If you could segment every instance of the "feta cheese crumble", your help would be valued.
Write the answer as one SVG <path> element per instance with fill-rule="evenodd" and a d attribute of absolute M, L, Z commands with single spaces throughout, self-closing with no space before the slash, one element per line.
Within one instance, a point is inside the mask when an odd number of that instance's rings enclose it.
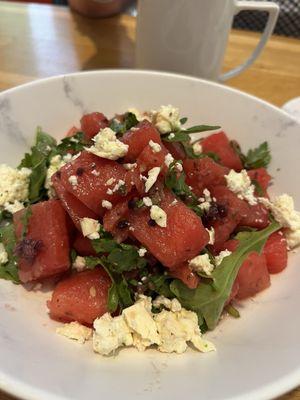
<path fill-rule="evenodd" d="M 161 170 L 161 168 L 159 167 L 154 167 L 148 171 L 148 177 L 145 183 L 145 192 L 147 193 L 155 183 L 158 177 Z"/>
<path fill-rule="evenodd" d="M 149 145 L 154 153 L 157 153 L 161 151 L 161 146 L 157 143 L 151 140 L 149 141 Z"/>
<path fill-rule="evenodd" d="M 150 207 L 151 207 L 153 203 L 152 202 L 151 198 L 149 197 L 143 197 L 143 199 L 142 199 L 145 206 Z"/>
<path fill-rule="evenodd" d="M 192 147 L 193 149 L 193 153 L 194 151 L 195 155 L 200 155 L 203 151 L 202 146 L 200 142 L 195 142 Z"/>
<path fill-rule="evenodd" d="M 78 272 L 80 272 L 86 269 L 86 265 L 85 258 L 81 256 L 77 256 L 73 263 L 72 267 Z"/>
<path fill-rule="evenodd" d="M 5 164 L 0 164 L 0 206 L 3 206 L 7 203 L 13 203 L 17 200 L 23 202 L 28 199 L 29 189 L 29 177 L 31 173 L 31 170 L 27 168 L 15 169 Z"/>
<path fill-rule="evenodd" d="M 86 341 L 90 340 L 92 337 L 92 329 L 80 324 L 81 323 L 75 322 L 70 322 L 72 323 L 67 323 L 60 327 L 58 327 L 55 332 L 70 339 L 75 340 L 82 344 Z"/>
<path fill-rule="evenodd" d="M 270 209 L 275 219 L 283 228 L 288 228 L 285 232 L 285 236 L 289 247 L 291 249 L 298 246 L 300 243 L 300 212 L 295 210 L 294 201 L 292 197 L 287 194 L 282 194 L 282 195 L 275 197 L 272 202 L 265 198 L 259 198 L 259 201 L 269 209 Z"/>
<path fill-rule="evenodd" d="M 245 200 L 251 205 L 257 205 L 257 199 L 254 195 L 255 189 L 254 185 L 252 185 L 249 177 L 246 170 L 242 170 L 241 172 L 235 172 L 232 168 L 228 175 L 224 175 L 227 183 L 227 186 L 232 192 L 236 194 L 239 199 Z"/>
<path fill-rule="evenodd" d="M 132 170 L 137 167 L 137 163 L 125 163 L 124 165 L 123 163 L 123 167 L 127 170 Z"/>
<path fill-rule="evenodd" d="M 142 249 L 141 247 L 138 251 L 138 253 L 140 257 L 144 257 L 147 252 L 147 250 L 146 249 L 142 247 Z"/>
<path fill-rule="evenodd" d="M 174 158 L 173 157 L 169 152 L 165 157 L 164 161 L 165 165 L 169 168 L 172 162 L 174 162 Z"/>
<path fill-rule="evenodd" d="M 76 175 L 71 175 L 68 179 L 69 183 L 73 186 L 78 186 L 78 179 Z"/>
<path fill-rule="evenodd" d="M 110 201 L 104 200 L 102 202 L 102 207 L 108 209 L 108 210 L 112 209 L 112 203 Z"/>
<path fill-rule="evenodd" d="M 209 229 L 206 228 L 207 233 L 208 231 L 209 236 L 209 240 L 208 244 L 213 245 L 215 241 L 215 231 L 213 227 L 212 227 Z"/>
<path fill-rule="evenodd" d="M 181 128 L 179 109 L 172 106 L 173 105 L 168 105 L 166 106 L 162 105 L 159 109 L 158 111 L 153 111 L 152 114 L 153 122 L 158 130 L 163 134 L 178 130 Z"/>
<path fill-rule="evenodd" d="M 226 250 L 221 251 L 216 257 L 215 255 L 215 260 L 216 266 L 218 266 L 222 263 L 223 259 L 231 255 L 232 253 L 232 252 L 226 249 Z"/>
<path fill-rule="evenodd" d="M 196 349 L 202 352 L 206 352 L 216 350 L 213 344 L 203 339 L 198 324 L 198 317 L 194 312 L 185 310 L 177 300 L 172 300 L 166 299 L 161 296 L 157 300 L 158 304 L 165 303 L 167 309 L 153 315 L 152 310 L 151 298 L 146 296 L 140 295 L 135 303 L 131 306 L 123 310 L 121 315 L 113 318 L 108 312 L 94 321 L 94 326 L 93 345 L 94 351 L 103 355 L 109 355 L 114 354 L 119 347 L 126 346 L 135 346 L 139 351 L 143 351 L 151 345 L 157 345 L 159 351 L 168 353 L 175 352 L 179 354 L 186 351 L 188 342 L 192 343 Z"/>
<path fill-rule="evenodd" d="M 4 209 L 12 214 L 16 213 L 18 211 L 22 210 L 24 208 L 24 204 L 21 202 L 17 200 L 16 200 L 12 203 L 8 203 L 8 202 L 4 204 Z"/>
<path fill-rule="evenodd" d="M 200 209 L 205 211 L 209 211 L 209 208 L 210 210 L 212 200 L 210 192 L 206 187 L 203 191 L 203 197 L 200 197 L 199 200 L 200 202 L 199 207 Z"/>
<path fill-rule="evenodd" d="M 105 186 L 109 186 L 113 184 L 116 180 L 115 178 L 110 178 L 106 181 Z"/>
<path fill-rule="evenodd" d="M 158 206 L 156 205 L 152 205 L 150 211 L 150 215 L 151 219 L 155 221 L 158 226 L 165 228 L 167 225 L 167 215 L 165 211 Z"/>
<path fill-rule="evenodd" d="M 100 223 L 96 220 L 91 218 L 87 218 L 85 217 L 80 220 L 80 224 L 82 231 L 83 236 L 87 237 L 92 240 L 100 238 L 99 232 L 100 228 Z"/>
<path fill-rule="evenodd" d="M 172 299 L 169 299 L 164 296 L 160 295 L 154 299 L 152 303 L 154 307 L 158 308 L 161 306 L 165 307 L 167 309 L 172 311 L 173 312 L 177 312 L 181 310 L 182 308 L 180 303 L 176 298 Z"/>
<path fill-rule="evenodd" d="M 4 243 L 0 243 L 0 265 L 5 264 L 8 262 L 8 255 L 3 244 Z"/>
<path fill-rule="evenodd" d="M 100 131 L 92 140 L 94 141 L 94 145 L 90 147 L 86 147 L 85 149 L 90 152 L 102 158 L 113 160 L 117 160 L 119 158 L 123 157 L 127 154 L 128 150 L 128 146 L 119 140 L 117 138 L 116 134 L 111 128 L 105 128 L 100 130 Z"/>
<path fill-rule="evenodd" d="M 197 273 L 202 273 L 203 271 L 206 275 L 210 276 L 213 270 L 214 270 L 214 266 L 211 262 L 208 254 L 202 254 L 204 255 L 199 255 L 189 261 L 189 265 L 193 271 Z"/>

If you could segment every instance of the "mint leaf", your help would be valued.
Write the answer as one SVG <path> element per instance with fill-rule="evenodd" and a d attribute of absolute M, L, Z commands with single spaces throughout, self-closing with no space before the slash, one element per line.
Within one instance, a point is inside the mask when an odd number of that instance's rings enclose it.
<path fill-rule="evenodd" d="M 110 127 L 116 134 L 121 136 L 127 131 L 138 124 L 139 122 L 136 117 L 134 113 L 128 112 L 124 114 L 123 122 L 119 122 L 115 119 L 114 118 L 111 122 Z"/>
<path fill-rule="evenodd" d="M 34 203 L 43 199 L 47 197 L 46 192 L 44 188 L 44 183 L 46 176 L 47 172 L 48 162 L 49 156 L 53 150 L 56 146 L 56 140 L 46 133 L 42 131 L 41 127 L 37 127 L 36 140 L 35 146 L 31 147 L 31 153 L 26 153 L 18 168 L 27 167 L 25 168 L 30 168 L 32 172 L 29 178 L 30 179 L 29 188 L 29 202 Z"/>
<path fill-rule="evenodd" d="M 114 283 L 113 282 L 110 288 L 109 287 L 108 296 L 108 310 L 110 313 L 114 313 L 117 309 L 119 304 L 119 298 L 117 289 L 117 285 Z"/>
<path fill-rule="evenodd" d="M 77 133 L 72 136 L 63 138 L 53 151 L 51 155 L 51 157 L 58 155 L 64 156 L 68 153 L 77 153 L 83 150 L 84 150 L 84 148 L 87 144 L 84 133 L 80 131 L 77 132 Z"/>
<path fill-rule="evenodd" d="M 223 260 L 220 266 L 214 270 L 212 274 L 213 282 L 205 281 L 201 282 L 199 286 L 195 289 L 190 289 L 179 280 L 174 280 L 169 287 L 184 307 L 192 310 L 202 315 L 209 329 L 214 329 L 219 320 L 225 304 L 230 295 L 234 281 L 243 262 L 249 253 L 254 251 L 261 252 L 264 245 L 269 236 L 280 228 L 279 223 L 273 223 L 263 230 L 254 232 L 242 232 L 238 234 L 236 238 L 240 241 L 237 250 Z"/>
<path fill-rule="evenodd" d="M 207 131 L 216 130 L 221 128 L 220 126 L 202 125 L 195 125 L 197 126 L 193 126 L 184 130 L 181 130 L 181 132 L 188 133 L 188 134 L 193 133 L 205 132 Z"/>
<path fill-rule="evenodd" d="M 178 161 L 174 160 L 170 165 L 167 173 L 165 177 L 165 184 L 168 189 L 172 190 L 175 195 L 185 200 L 188 198 L 197 202 L 197 198 L 186 183 L 185 182 L 185 178 L 186 176 L 184 172 L 178 172 L 176 168 L 176 164 Z"/>
<path fill-rule="evenodd" d="M 190 137 L 185 133 L 181 132 L 183 131 L 180 131 L 172 133 L 166 136 L 163 136 L 163 141 L 168 142 L 188 142 L 190 141 Z"/>
<path fill-rule="evenodd" d="M 0 265 L 0 278 L 10 280 L 15 283 L 20 283 L 19 276 L 18 277 L 17 259 L 14 253 L 14 251 L 16 244 L 16 240 L 14 228 L 13 223 L 0 227 L 0 242 L 2 242 L 6 251 L 8 255 L 8 263 Z"/>
<path fill-rule="evenodd" d="M 188 118 L 186 117 L 182 117 L 180 120 L 181 125 L 183 125 L 187 122 Z"/>
<path fill-rule="evenodd" d="M 271 160 L 271 156 L 268 144 L 267 142 L 263 142 L 261 145 L 254 149 L 250 149 L 245 157 L 244 166 L 247 169 L 254 169 L 262 167 L 266 168 L 269 164 Z"/>

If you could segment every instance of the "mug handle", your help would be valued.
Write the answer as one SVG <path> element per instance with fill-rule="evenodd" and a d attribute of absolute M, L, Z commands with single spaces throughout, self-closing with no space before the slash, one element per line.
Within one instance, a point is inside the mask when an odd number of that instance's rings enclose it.
<path fill-rule="evenodd" d="M 249 10 L 264 11 L 268 13 L 268 19 L 264 31 L 258 44 L 251 55 L 244 63 L 225 73 L 219 76 L 218 80 L 222 82 L 239 74 L 249 67 L 255 61 L 262 51 L 266 44 L 273 31 L 277 21 L 279 14 L 280 9 L 278 5 L 274 2 L 262 1 L 261 2 L 255 1 L 237 1 L 235 7 L 235 15 L 244 10 Z"/>

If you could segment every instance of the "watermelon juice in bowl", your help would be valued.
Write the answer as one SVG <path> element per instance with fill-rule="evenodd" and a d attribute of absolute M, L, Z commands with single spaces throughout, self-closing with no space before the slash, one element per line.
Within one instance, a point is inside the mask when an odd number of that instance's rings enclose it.
<path fill-rule="evenodd" d="M 35 142 L 14 168 L 5 163 L 0 166 L 1 188 L 1 278 L 34 290 L 29 293 L 33 302 L 35 292 L 51 282 L 52 288 L 47 294 L 45 316 L 54 322 L 58 334 L 81 344 L 87 342 L 85 348 L 104 359 L 121 354 L 120 350 L 127 348 L 164 354 L 203 353 L 202 360 L 218 352 L 218 323 L 235 324 L 243 319 L 245 300 L 272 291 L 271 276 L 282 272 L 288 266 L 288 252 L 297 248 L 300 242 L 300 214 L 295 208 L 293 197 L 286 193 L 269 194 L 269 190 L 273 177 L 268 168 L 272 160 L 272 146 L 267 139 L 247 148 L 218 121 L 214 122 L 211 117 L 190 123 L 190 117 L 175 105 L 157 105 L 156 110 L 131 103 L 131 107 L 106 111 L 100 108 L 77 112 L 63 137 L 56 139 L 46 127 L 37 127 Z"/>

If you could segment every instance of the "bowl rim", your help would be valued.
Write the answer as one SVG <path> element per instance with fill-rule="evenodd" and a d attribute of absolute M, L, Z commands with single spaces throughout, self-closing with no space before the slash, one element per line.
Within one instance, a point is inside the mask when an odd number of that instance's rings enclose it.
<path fill-rule="evenodd" d="M 152 70 L 130 69 L 100 69 L 102 70 L 81 71 L 41 78 L 10 88 L 0 92 L 0 99 L 5 96 L 23 90 L 29 89 L 36 86 L 47 84 L 52 82 L 80 76 L 115 75 L 138 75 L 166 77 L 184 80 L 197 83 L 202 83 L 219 89 L 225 92 L 230 92 L 249 99 L 278 113 L 292 121 L 300 127 L 299 121 L 294 117 L 281 108 L 255 96 L 235 88 L 230 87 L 220 83 L 199 78 L 188 75 Z M 7 393 L 15 396 L 21 399 L 32 400 L 39 400 L 42 398 L 45 400 L 72 400 L 68 397 L 54 394 L 35 387 L 25 382 L 14 379 L 12 375 L 9 375 L 0 371 L 0 389 Z M 262 388 L 240 395 L 228 398 L 228 400 L 251 400 L 254 398 L 257 400 L 265 400 L 282 395 L 296 387 L 300 382 L 300 362 L 299 367 L 295 370 L 275 382 L 266 385 Z"/>

